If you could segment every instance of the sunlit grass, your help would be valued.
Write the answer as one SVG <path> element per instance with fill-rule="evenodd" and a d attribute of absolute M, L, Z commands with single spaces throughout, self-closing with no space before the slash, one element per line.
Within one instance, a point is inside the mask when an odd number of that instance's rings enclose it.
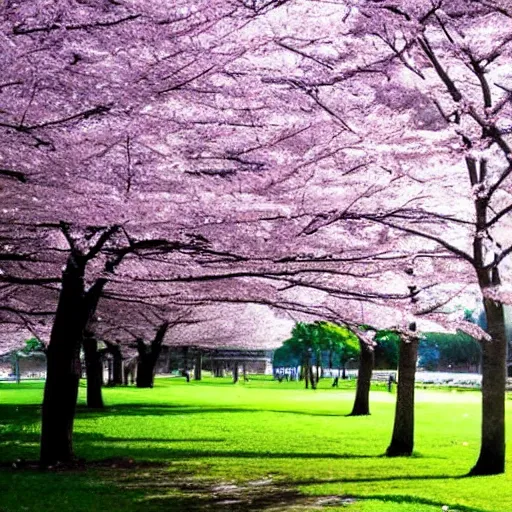
<path fill-rule="evenodd" d="M 333 497 L 331 511 L 364 512 L 439 512 L 444 504 L 452 510 L 471 512 L 512 511 L 512 479 L 508 474 L 494 477 L 463 478 L 478 456 L 480 420 L 480 393 L 417 390 L 415 455 L 410 458 L 389 459 L 382 456 L 389 441 L 392 427 L 395 395 L 380 387 L 372 392 L 370 417 L 348 417 L 354 394 L 353 383 L 343 383 L 341 389 L 332 389 L 327 378 L 317 391 L 303 390 L 301 383 L 279 383 L 261 379 L 234 385 L 227 379 L 207 379 L 187 384 L 182 379 L 158 379 L 154 389 L 105 388 L 106 411 L 88 411 L 84 406 L 85 387 L 81 387 L 75 430 L 75 449 L 78 456 L 91 460 L 113 458 L 122 460 L 151 461 L 156 464 L 125 469 L 106 467 L 60 473 L 5 469 L 0 472 L 0 511 L 73 511 L 240 510 L 271 510 L 269 503 L 255 501 L 254 508 L 228 500 L 213 501 L 207 496 L 216 485 L 236 485 L 252 489 L 253 482 L 270 482 L 274 488 L 266 490 L 267 494 L 292 489 L 300 490 L 300 500 L 285 497 L 272 505 L 283 511 L 288 506 L 302 506 L 301 510 L 318 510 L 315 496 L 340 497 L 339 505 Z M 18 458 L 36 460 L 38 454 L 39 420 L 42 383 L 0 384 L 0 460 L 8 464 Z M 512 414 L 510 406 L 506 411 L 510 422 Z"/>

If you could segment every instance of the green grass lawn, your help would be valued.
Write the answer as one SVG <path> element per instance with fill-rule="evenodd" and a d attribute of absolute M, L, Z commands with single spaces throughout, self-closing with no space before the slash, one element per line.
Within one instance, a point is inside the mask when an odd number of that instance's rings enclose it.
<path fill-rule="evenodd" d="M 181 511 L 232 510 L 363 512 L 440 512 L 445 505 L 451 511 L 482 512 L 512 512 L 512 458 L 509 453 L 509 473 L 501 476 L 464 478 L 479 454 L 480 392 L 416 390 L 416 448 L 414 457 L 389 459 L 382 456 L 390 440 L 393 421 L 395 395 L 377 387 L 371 394 L 372 416 L 355 418 L 345 416 L 350 412 L 354 393 L 353 383 L 343 383 L 341 389 L 331 389 L 328 379 L 315 391 L 302 389 L 302 384 L 255 379 L 234 385 L 228 379 L 207 379 L 187 384 L 181 379 L 157 379 L 155 389 L 142 390 L 132 387 L 104 388 L 105 411 L 88 411 L 84 406 L 85 387 L 81 387 L 75 430 L 75 449 L 77 456 L 97 462 L 72 471 L 40 471 L 33 469 L 9 469 L 15 459 L 36 460 L 38 455 L 39 419 L 43 383 L 0 384 L 0 508 L 0 512 Z M 508 422 L 512 421 L 512 407 L 507 407 Z"/>

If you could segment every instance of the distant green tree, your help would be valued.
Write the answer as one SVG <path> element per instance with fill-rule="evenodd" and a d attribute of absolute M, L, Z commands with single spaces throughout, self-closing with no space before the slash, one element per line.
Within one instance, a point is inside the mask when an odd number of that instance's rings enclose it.
<path fill-rule="evenodd" d="M 33 337 L 26 340 L 25 341 L 25 347 L 20 351 L 24 353 L 24 354 L 28 354 L 32 352 L 40 351 L 44 351 L 46 349 L 45 348 L 43 344 L 40 340 L 35 337 Z"/>
<path fill-rule="evenodd" d="M 380 330 L 376 332 L 374 340 L 376 342 L 375 351 L 376 367 L 384 367 L 387 369 L 396 369 L 398 365 L 398 357 L 400 338 L 396 332 L 388 330 Z"/>
<path fill-rule="evenodd" d="M 455 334 L 447 333 L 424 333 L 420 342 L 419 353 L 419 360 L 420 366 L 431 369 L 435 369 L 439 366 L 447 367 L 452 366 L 478 366 L 481 356 L 481 350 L 480 343 L 472 337 L 460 331 Z M 437 361 L 435 356 L 437 353 Z"/>
<path fill-rule="evenodd" d="M 359 347 L 357 337 L 347 328 L 328 322 L 319 322 L 311 323 L 297 322 L 292 331 L 292 335 L 274 354 L 274 366 L 296 366 L 300 365 L 306 388 L 310 386 L 315 389 L 320 376 L 320 367 L 326 363 L 332 368 L 335 364 L 339 367 L 344 367 L 348 361 L 359 354 Z M 317 369 L 316 376 L 314 370 L 315 365 Z"/>
<path fill-rule="evenodd" d="M 357 359 L 360 353 L 360 346 L 357 336 L 348 328 L 327 322 L 320 323 L 322 336 L 321 345 L 323 353 L 328 356 L 328 365 L 330 369 L 337 368 L 345 370 L 347 363 L 352 360 Z"/>
<path fill-rule="evenodd" d="M 287 339 L 283 344 L 283 345 L 274 351 L 273 358 L 273 367 L 295 367 L 299 366 L 301 361 L 299 356 L 294 352 L 290 346 Z"/>

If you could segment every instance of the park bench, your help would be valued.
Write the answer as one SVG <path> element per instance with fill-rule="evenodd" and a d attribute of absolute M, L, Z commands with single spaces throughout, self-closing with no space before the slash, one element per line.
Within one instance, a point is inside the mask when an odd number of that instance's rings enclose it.
<path fill-rule="evenodd" d="M 371 380 L 375 382 L 379 382 L 388 383 L 390 375 L 393 376 L 394 382 L 398 381 L 397 380 L 397 371 L 393 370 L 387 370 L 385 371 L 373 371 Z"/>

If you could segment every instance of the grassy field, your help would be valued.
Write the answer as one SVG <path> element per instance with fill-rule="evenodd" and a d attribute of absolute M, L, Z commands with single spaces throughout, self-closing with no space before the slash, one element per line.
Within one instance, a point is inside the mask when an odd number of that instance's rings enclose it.
<path fill-rule="evenodd" d="M 38 454 L 39 420 L 42 383 L 0 384 L 0 502 L 0 512 L 183 511 L 234 510 L 361 512 L 440 512 L 445 505 L 450 511 L 483 512 L 512 512 L 512 458 L 509 453 L 509 474 L 500 476 L 472 478 L 464 477 L 478 456 L 480 419 L 480 393 L 472 391 L 464 392 L 417 390 L 416 427 L 416 449 L 414 457 L 389 459 L 382 456 L 389 442 L 392 428 L 395 395 L 380 389 L 372 390 L 372 416 L 358 418 L 348 417 L 354 394 L 353 383 L 343 383 L 344 388 L 330 389 L 328 379 L 315 391 L 302 389 L 300 384 L 255 379 L 234 385 L 227 379 L 207 379 L 187 384 L 181 379 L 158 379 L 154 389 L 108 388 L 104 390 L 106 411 L 88 411 L 84 406 L 84 386 L 80 391 L 80 402 L 75 425 L 75 448 L 77 455 L 90 461 L 83 468 L 70 471 L 39 471 L 35 469 L 10 469 L 15 459 L 36 460 Z M 512 421 L 512 407 L 507 407 L 508 422 Z"/>

